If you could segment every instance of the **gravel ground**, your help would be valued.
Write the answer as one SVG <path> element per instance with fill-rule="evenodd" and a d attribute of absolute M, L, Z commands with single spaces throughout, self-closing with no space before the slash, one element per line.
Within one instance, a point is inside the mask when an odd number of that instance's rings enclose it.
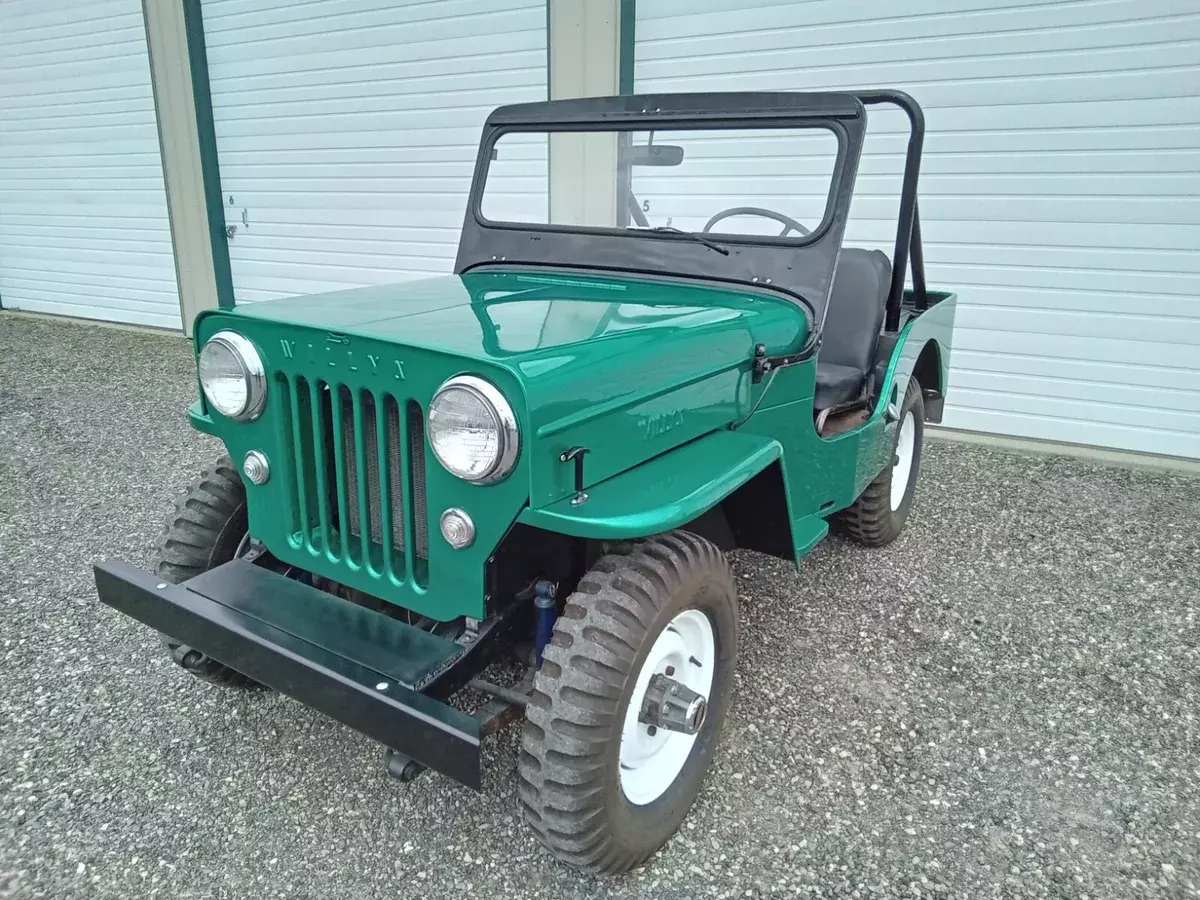
<path fill-rule="evenodd" d="M 546 897 L 918 896 L 1183 897 L 1200 895 L 1200 756 L 1197 737 L 1200 480 L 940 442 L 929 445 L 911 525 L 897 544 L 878 552 L 830 539 L 801 568 L 748 553 L 735 558 L 746 624 L 736 694 L 717 763 L 686 826 L 655 860 L 628 877 L 598 882 L 565 870 L 538 849 L 520 821 L 515 796 L 515 731 L 486 743 L 486 791 L 478 796 L 431 775 L 404 786 L 385 776 L 379 746 L 293 702 L 267 693 L 231 693 L 191 680 L 172 666 L 148 631 L 97 603 L 89 563 L 106 556 L 146 563 L 170 500 L 218 450 L 212 441 L 189 430 L 181 413 L 195 389 L 189 348 L 180 338 L 0 315 L 0 896 L 63 898 L 337 898 Z"/>

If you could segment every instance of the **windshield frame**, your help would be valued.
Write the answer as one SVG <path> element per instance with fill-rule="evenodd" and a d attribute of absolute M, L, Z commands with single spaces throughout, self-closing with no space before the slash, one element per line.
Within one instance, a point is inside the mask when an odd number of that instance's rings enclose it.
<path fill-rule="evenodd" d="M 583 125 L 551 123 L 500 126 L 490 133 L 481 146 L 481 156 L 486 158 L 487 166 L 476 176 L 481 178 L 478 191 L 472 190 L 470 211 L 482 227 L 619 235 L 624 237 L 672 239 L 671 231 L 657 231 L 652 227 L 571 225 L 494 219 L 488 218 L 482 209 L 496 144 L 505 136 L 511 134 L 543 134 L 549 137 L 556 134 L 611 134 L 620 139 L 646 129 L 622 123 L 600 122 Z M 737 244 L 755 244 L 797 247 L 816 242 L 830 226 L 834 215 L 835 199 L 846 159 L 848 133 L 838 118 L 806 120 L 802 123 L 776 120 L 767 125 L 759 118 L 751 126 L 756 131 L 825 130 L 838 142 L 822 218 L 807 235 L 788 236 L 680 230 L 720 245 Z M 619 163 L 616 170 L 618 198 L 617 204 L 636 198 L 629 183 L 630 167 Z M 691 125 L 669 120 L 650 132 L 670 140 L 673 133 L 690 130 Z M 745 131 L 747 126 L 744 122 L 705 123 L 707 131 Z M 693 239 L 676 233 L 673 239 Z"/>
<path fill-rule="evenodd" d="M 550 269 L 569 268 L 728 283 L 782 294 L 806 309 L 812 331 L 820 331 L 845 228 L 866 126 L 866 110 L 857 95 L 836 93 L 712 93 L 641 95 L 551 101 L 502 107 L 491 113 L 484 127 L 455 266 L 456 274 L 487 266 L 532 266 Z M 799 239 L 774 236 L 718 234 L 713 239 L 731 251 L 725 256 L 687 236 L 641 229 L 492 222 L 481 215 L 481 202 L 494 143 L 504 132 L 646 131 L 740 129 L 824 127 L 832 130 L 840 142 L 823 222 L 810 234 Z"/>

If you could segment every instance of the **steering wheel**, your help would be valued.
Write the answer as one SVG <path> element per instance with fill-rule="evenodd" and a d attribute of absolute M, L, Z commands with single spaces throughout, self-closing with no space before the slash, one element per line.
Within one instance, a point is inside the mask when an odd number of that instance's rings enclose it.
<path fill-rule="evenodd" d="M 715 224 L 724 219 L 741 215 L 750 215 L 768 218 L 780 223 L 785 226 L 778 236 L 782 237 L 787 235 L 789 231 L 796 230 L 802 237 L 811 234 L 810 230 L 789 216 L 772 210 L 758 207 L 735 207 L 718 212 L 703 226 L 702 233 L 709 233 Z"/>

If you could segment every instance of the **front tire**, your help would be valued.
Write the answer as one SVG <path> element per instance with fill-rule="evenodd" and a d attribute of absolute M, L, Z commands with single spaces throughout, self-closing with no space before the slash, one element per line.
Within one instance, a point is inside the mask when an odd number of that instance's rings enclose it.
<path fill-rule="evenodd" d="M 882 547 L 896 539 L 907 521 L 916 487 L 923 443 L 924 419 L 923 393 L 919 382 L 911 377 L 899 413 L 898 424 L 892 450 L 892 460 L 868 486 L 853 504 L 838 515 L 837 522 L 848 536 L 867 546 Z"/>
<path fill-rule="evenodd" d="M 676 531 L 609 551 L 581 580 L 557 622 L 534 685 L 522 736 L 519 794 L 526 817 L 541 843 L 557 858 L 587 873 L 621 873 L 641 864 L 672 836 L 693 804 L 713 756 L 729 700 L 738 647 L 738 615 L 734 583 L 723 554 L 711 542 L 687 532 Z M 648 683 L 654 674 L 672 677 L 708 700 L 695 735 L 640 723 Z"/>
<path fill-rule="evenodd" d="M 233 559 L 248 531 L 248 522 L 245 485 L 229 457 L 223 457 L 211 468 L 206 470 L 179 500 L 160 540 L 154 571 L 163 581 L 178 584 Z M 163 641 L 174 662 L 197 678 L 218 685 L 241 688 L 257 686 L 256 682 L 198 651 L 163 635 Z"/>

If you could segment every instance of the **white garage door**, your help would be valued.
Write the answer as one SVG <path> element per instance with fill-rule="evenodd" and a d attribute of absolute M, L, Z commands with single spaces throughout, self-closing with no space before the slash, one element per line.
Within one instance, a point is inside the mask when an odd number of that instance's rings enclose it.
<path fill-rule="evenodd" d="M 451 272 L 482 123 L 493 106 L 547 98 L 547 16 L 545 0 L 443 0 L 439 2 L 373 2 L 369 0 L 202 0 L 220 171 L 228 225 L 237 229 L 229 241 L 235 297 L 240 302 L 403 280 Z"/>
<path fill-rule="evenodd" d="M 920 0 L 848 4 L 841 0 L 690 0 L 685 16 L 676 0 L 637 0 L 636 90 L 819 90 L 890 86 L 911 92 L 925 107 L 928 127 L 920 194 L 930 284 L 959 291 L 960 299 L 946 425 L 958 428 L 1198 458 L 1200 448 L 1200 0 Z M 890 249 L 904 141 L 901 117 L 874 113 L 861 169 L 847 242 Z"/>
<path fill-rule="evenodd" d="M 7 308 L 174 328 L 181 322 L 143 19 L 140 0 L 90 0 L 86 3 L 46 3 L 41 0 L 3 0 L 0 4 L 0 304 Z"/>

